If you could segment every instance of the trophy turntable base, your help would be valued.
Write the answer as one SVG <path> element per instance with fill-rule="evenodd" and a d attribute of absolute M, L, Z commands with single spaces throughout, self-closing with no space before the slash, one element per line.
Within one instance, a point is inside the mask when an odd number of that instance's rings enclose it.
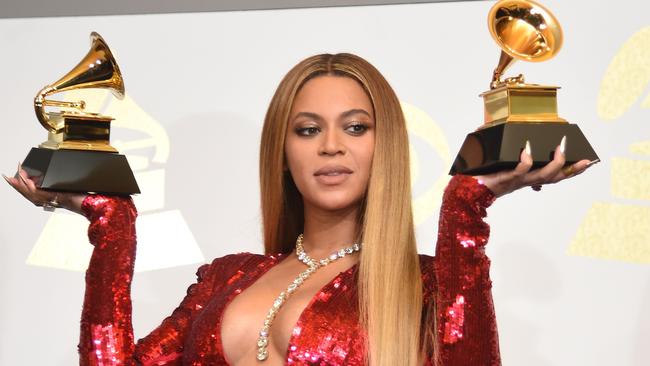
<path fill-rule="evenodd" d="M 62 149 L 58 150 L 43 148 L 32 148 L 22 165 L 30 177 L 36 177 L 38 185 L 41 189 L 72 192 L 87 192 L 126 195 L 141 193 L 125 156 L 121 154 L 92 151 L 66 150 Z"/>
<path fill-rule="evenodd" d="M 547 122 L 507 122 L 475 131 L 467 136 L 450 170 L 449 175 L 462 174 L 471 175 L 488 174 L 503 170 L 513 169 L 519 162 L 520 155 L 527 141 L 530 141 L 534 164 L 532 169 L 542 167 L 553 159 L 553 155 L 563 136 L 567 138 L 565 154 L 567 165 L 585 159 L 592 161 L 599 158 L 579 128 L 576 124 Z"/>

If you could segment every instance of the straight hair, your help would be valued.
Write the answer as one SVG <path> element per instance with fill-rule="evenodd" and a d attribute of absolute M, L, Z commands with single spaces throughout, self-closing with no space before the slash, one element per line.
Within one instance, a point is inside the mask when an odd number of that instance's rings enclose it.
<path fill-rule="evenodd" d="M 375 147 L 366 195 L 360 204 L 359 224 L 363 249 L 360 254 L 357 282 L 359 303 L 360 321 L 366 332 L 367 362 L 372 366 L 416 365 L 422 361 L 423 351 L 421 329 L 431 329 L 427 324 L 422 324 L 422 282 L 412 217 L 408 138 L 405 121 L 398 98 L 389 84 L 376 68 L 361 58 L 350 53 L 316 55 L 305 59 L 290 70 L 280 83 L 268 107 L 261 138 L 259 175 L 260 179 L 262 219 L 265 253 L 270 254 L 293 252 L 295 239 L 303 231 L 304 217 L 302 198 L 285 166 L 285 139 L 293 102 L 301 87 L 312 78 L 327 75 L 353 78 L 362 86 L 372 103 L 375 119 Z"/>

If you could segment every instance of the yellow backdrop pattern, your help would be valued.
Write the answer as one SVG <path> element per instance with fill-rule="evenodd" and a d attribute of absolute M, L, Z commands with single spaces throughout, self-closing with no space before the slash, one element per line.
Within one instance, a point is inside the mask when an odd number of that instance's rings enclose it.
<path fill-rule="evenodd" d="M 614 197 L 634 201 L 626 204 L 595 202 L 590 209 L 578 230 L 568 250 L 568 254 L 626 261 L 634 263 L 650 263 L 650 186 L 650 146 L 650 141 L 643 141 L 630 144 L 629 149 L 634 158 L 615 157 L 611 159 L 611 192 Z M 647 91 L 650 81 L 650 27 L 645 27 L 637 32 L 626 41 L 611 62 L 602 80 L 598 101 L 598 116 L 604 120 L 613 122 L 623 116 L 625 112 L 633 108 L 650 108 L 650 95 Z"/>

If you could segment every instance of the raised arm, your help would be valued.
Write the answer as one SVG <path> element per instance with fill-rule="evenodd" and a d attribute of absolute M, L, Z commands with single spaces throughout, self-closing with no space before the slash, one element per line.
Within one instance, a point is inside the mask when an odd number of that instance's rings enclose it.
<path fill-rule="evenodd" d="M 185 298 L 172 314 L 152 333 L 134 345 L 131 317 L 131 306 L 130 289 L 134 266 L 136 247 L 135 223 L 137 212 L 130 197 L 121 197 L 47 191 L 39 189 L 32 178 L 19 166 L 14 177 L 2 176 L 17 191 L 36 206 L 60 207 L 86 216 L 90 221 L 88 233 L 90 241 L 95 246 L 86 275 L 86 290 L 82 315 L 79 349 L 81 365 L 111 366 L 116 365 L 180 365 L 183 349 L 183 343 L 193 318 L 199 314 L 211 296 L 223 273 L 237 268 L 245 256 L 241 256 L 234 260 L 231 256 L 215 259 L 211 264 L 200 267 L 197 273 L 198 281 L 189 287 Z"/>
<path fill-rule="evenodd" d="M 137 212 L 131 198 L 126 198 L 91 195 L 84 200 L 81 207 L 83 213 L 90 221 L 88 232 L 90 242 L 95 246 L 86 274 L 86 288 L 82 313 L 79 349 L 80 365 L 133 365 L 134 344 L 131 317 L 131 303 L 130 290 L 135 260 L 136 244 L 135 224 Z"/>
<path fill-rule="evenodd" d="M 499 365 L 500 361 L 496 323 L 491 293 L 491 283 L 489 275 L 490 262 L 484 251 L 489 235 L 489 225 L 482 220 L 486 215 L 486 208 L 494 201 L 495 196 L 488 188 L 472 177 L 458 175 L 452 178 L 444 194 L 441 211 L 435 261 L 435 269 L 437 284 L 436 298 L 437 350 L 440 365 Z"/>
<path fill-rule="evenodd" d="M 566 138 L 563 138 L 554 153 L 554 159 L 542 168 L 531 171 L 533 165 L 530 142 L 522 150 L 519 164 L 512 170 L 476 177 L 458 175 L 453 177 L 446 189 L 442 203 L 435 263 L 437 287 L 432 295 L 436 301 L 436 355 L 432 363 L 438 365 L 500 365 L 500 357 L 496 322 L 491 292 L 492 284 L 489 275 L 490 262 L 484 251 L 489 235 L 489 225 L 482 220 L 486 217 L 486 210 L 496 198 L 528 186 L 539 191 L 542 185 L 556 183 L 579 174 L 598 161 L 583 160 L 565 167 Z"/>
<path fill-rule="evenodd" d="M 79 349 L 81 365 L 180 365 L 185 335 L 193 319 L 201 310 L 212 294 L 215 283 L 216 261 L 211 265 L 206 264 L 197 271 L 198 281 L 188 288 L 187 295 L 175 311 L 156 329 L 149 335 L 134 345 L 131 317 L 131 303 L 130 290 L 135 258 L 136 246 L 135 222 L 137 214 L 131 198 L 112 197 L 93 195 L 87 197 L 82 203 L 82 212 L 90 220 L 89 239 L 95 248 L 86 275 L 86 291 L 82 313 Z"/>

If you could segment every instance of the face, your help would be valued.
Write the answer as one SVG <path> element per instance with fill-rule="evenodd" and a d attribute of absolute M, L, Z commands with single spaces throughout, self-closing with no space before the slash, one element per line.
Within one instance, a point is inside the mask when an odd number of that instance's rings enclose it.
<path fill-rule="evenodd" d="M 296 185 L 302 196 L 306 209 L 313 208 L 329 211 L 344 210 L 358 205 L 365 194 L 369 179 L 375 140 L 375 123 L 371 101 L 359 83 L 347 76 L 317 76 L 305 83 L 295 98 L 289 119 L 285 148 L 286 163 Z"/>

